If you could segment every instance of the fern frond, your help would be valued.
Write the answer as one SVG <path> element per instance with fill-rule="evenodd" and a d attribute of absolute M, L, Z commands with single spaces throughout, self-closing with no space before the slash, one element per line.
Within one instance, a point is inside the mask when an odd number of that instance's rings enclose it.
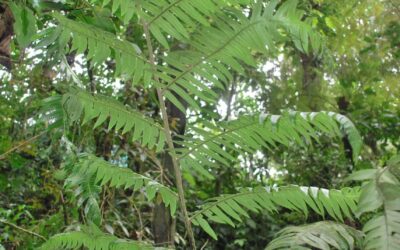
<path fill-rule="evenodd" d="M 357 215 L 374 211 L 383 207 L 383 210 L 376 215 L 363 226 L 363 231 L 366 235 L 364 242 L 364 249 L 369 250 L 375 250 L 379 249 L 388 250 L 393 250 L 398 249 L 400 242 L 400 181 L 393 173 L 397 172 L 400 166 L 398 161 L 400 158 L 397 155 L 388 162 L 389 164 L 385 168 L 365 170 L 356 172 L 350 176 L 350 179 L 359 180 L 369 180 L 366 184 L 362 186 L 360 198 L 357 211 Z"/>
<path fill-rule="evenodd" d="M 84 54 L 87 50 L 87 54 L 86 58 L 91 60 L 94 63 L 102 63 L 111 57 L 115 59 L 116 66 L 115 75 L 125 75 L 133 79 L 133 84 L 138 83 L 142 78 L 144 83 L 149 84 L 152 78 L 150 65 L 147 61 L 141 54 L 141 50 L 137 45 L 122 39 L 117 38 L 115 34 L 108 32 L 89 24 L 69 19 L 62 15 L 55 13 L 54 16 L 57 20 L 60 26 L 59 28 L 54 30 L 49 37 L 58 38 L 59 45 L 63 48 L 67 46 L 68 41 L 71 39 L 72 45 L 70 49 L 72 51 L 76 51 L 77 54 Z"/>
<path fill-rule="evenodd" d="M 252 189 L 245 189 L 236 194 L 226 195 L 212 199 L 202 206 L 201 210 L 195 212 L 191 218 L 192 223 L 199 226 L 215 239 L 218 238 L 208 222 L 209 221 L 235 226 L 236 222 L 241 222 L 241 217 L 244 216 L 248 217 L 246 210 L 257 212 L 262 212 L 264 211 L 272 213 L 277 211 L 279 207 L 283 207 L 295 211 L 301 212 L 308 216 L 309 209 L 324 217 L 326 214 L 338 221 L 343 221 L 343 217 L 351 218 L 355 211 L 359 193 L 357 189 L 330 190 L 313 187 L 309 187 L 287 186 L 288 187 L 272 188 L 259 187 Z"/>
<path fill-rule="evenodd" d="M 120 239 L 112 235 L 103 233 L 99 228 L 92 224 L 88 226 L 84 225 L 80 226 L 82 231 L 69 232 L 58 234 L 52 237 L 45 243 L 40 247 L 40 250 L 50 250 L 73 249 L 80 249 L 82 246 L 89 250 L 130 250 L 155 249 L 151 245 L 144 242 L 134 241 L 130 240 Z"/>
<path fill-rule="evenodd" d="M 188 134 L 181 144 L 185 147 L 179 150 L 179 157 L 181 165 L 207 175 L 202 166 L 206 165 L 211 168 L 213 164 L 220 164 L 228 166 L 232 161 L 236 161 L 237 157 L 231 155 L 226 151 L 230 150 L 242 155 L 244 152 L 253 153 L 263 148 L 272 149 L 278 144 L 288 146 L 293 143 L 303 146 L 310 145 L 313 139 L 318 141 L 318 133 L 322 132 L 332 136 L 340 136 L 341 133 L 349 135 L 350 143 L 353 148 L 353 157 L 356 162 L 362 144 L 362 140 L 357 130 L 352 122 L 346 117 L 340 114 L 329 112 L 289 112 L 282 115 L 266 115 L 242 117 L 236 120 L 227 122 L 220 122 L 216 124 L 207 121 L 203 121 L 204 128 L 190 127 Z"/>
<path fill-rule="evenodd" d="M 344 250 L 352 250 L 361 245 L 363 233 L 346 225 L 329 221 L 324 221 L 307 225 L 286 227 L 278 233 L 278 237 L 271 241 L 266 248 L 266 250 L 291 249 L 298 249 L 309 250 L 316 249 L 327 250 L 331 249 Z"/>
<path fill-rule="evenodd" d="M 302 37 L 301 41 L 308 44 L 300 44 L 304 47 L 309 45 L 311 29 L 302 21 L 297 10 L 297 1 L 288 0 L 275 10 L 279 1 L 272 1 L 264 7 L 262 1 L 259 1 L 253 6 L 250 17 L 239 11 L 232 10 L 228 13 L 218 15 L 210 26 L 199 28 L 197 32 L 190 37 L 190 50 L 170 52 L 163 60 L 168 64 L 158 68 L 157 76 L 165 83 L 164 95 L 178 107 L 182 109 L 183 105 L 176 100 L 175 95 L 179 96 L 194 109 L 200 109 L 191 95 L 195 95 L 203 101 L 212 102 L 217 95 L 210 88 L 208 82 L 221 89 L 232 77 L 230 70 L 244 74 L 242 63 L 252 66 L 258 66 L 252 55 L 257 51 L 264 53 L 275 47 L 273 42 L 285 39 L 280 30 L 286 30 L 290 37 L 294 35 Z M 315 36 L 310 40 L 316 40 Z"/>
<path fill-rule="evenodd" d="M 111 187 L 127 189 L 127 188 L 131 188 L 135 191 L 139 190 L 143 188 L 149 200 L 153 200 L 158 193 L 165 205 L 170 207 L 171 214 L 174 215 L 176 210 L 178 197 L 177 194 L 167 187 L 145 176 L 138 174 L 127 168 L 119 167 L 92 155 L 82 155 L 79 160 L 74 166 L 73 173 L 78 176 L 85 176 L 85 180 L 92 178 L 94 183 L 101 186 L 107 185 Z M 84 195 L 83 198 L 87 198 Z"/>
<path fill-rule="evenodd" d="M 142 113 L 128 108 L 112 98 L 100 95 L 91 95 L 87 92 L 76 89 L 74 89 L 63 95 L 62 104 L 70 121 L 73 122 L 79 120 L 83 115 L 82 123 L 84 124 L 95 118 L 97 119 L 94 128 L 108 121 L 108 129 L 114 128 L 118 130 L 122 129 L 122 134 L 131 131 L 133 132 L 133 140 L 141 143 L 141 145 L 151 148 L 156 147 L 157 152 L 162 150 L 165 142 L 165 134 L 162 126 L 152 119 L 144 116 Z"/>

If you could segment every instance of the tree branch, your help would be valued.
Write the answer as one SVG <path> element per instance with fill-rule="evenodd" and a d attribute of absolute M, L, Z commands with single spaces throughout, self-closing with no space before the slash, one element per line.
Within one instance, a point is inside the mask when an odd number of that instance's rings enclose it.
<path fill-rule="evenodd" d="M 1 160 L 5 159 L 8 154 L 27 144 L 36 139 L 47 132 L 47 130 L 46 130 L 24 141 L 8 150 L 4 153 L 0 155 L 0 160 Z"/>
<path fill-rule="evenodd" d="M 30 231 L 12 223 L 5 221 L 7 220 L 0 219 L 0 222 L 4 224 L 8 225 L 14 228 L 24 232 L 35 236 L 45 241 L 47 241 L 47 239 L 43 236 L 37 233 Z"/>

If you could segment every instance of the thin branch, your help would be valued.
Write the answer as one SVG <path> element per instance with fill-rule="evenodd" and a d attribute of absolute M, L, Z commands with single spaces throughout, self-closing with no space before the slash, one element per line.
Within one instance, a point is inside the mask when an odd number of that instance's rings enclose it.
<path fill-rule="evenodd" d="M 30 138 L 15 146 L 11 148 L 4 153 L 0 155 L 0 160 L 6 159 L 5 158 L 6 156 L 19 148 L 33 141 L 39 137 L 47 132 L 48 131 L 42 131 L 42 132 Z"/>
<path fill-rule="evenodd" d="M 207 246 L 207 245 L 209 241 L 209 239 L 207 239 L 203 246 L 199 249 L 202 250 Z"/>
<path fill-rule="evenodd" d="M 144 237 L 144 232 L 145 232 L 143 223 L 141 213 L 140 211 L 135 204 L 135 203 L 132 199 L 128 199 L 130 203 L 136 211 L 138 215 L 140 227 L 140 234 L 138 236 L 138 240 L 141 241 L 142 241 L 143 235 Z"/>
<path fill-rule="evenodd" d="M 166 139 L 170 153 L 174 169 L 175 176 L 178 192 L 180 204 L 184 219 L 185 225 L 188 235 L 191 249 L 195 250 L 196 249 L 194 236 L 186 207 L 186 203 L 184 195 L 184 190 L 181 170 L 177 158 L 171 134 L 166 107 L 161 88 L 157 88 L 157 94 L 160 105 L 164 127 L 164 132 L 166 136 Z M 144 23 L 143 25 L 146 39 L 147 45 L 149 52 L 149 60 L 152 66 L 153 70 L 155 70 L 155 59 L 149 31 L 148 24 Z M 155 73 L 154 78 L 156 82 L 160 83 L 159 79 Z"/>
<path fill-rule="evenodd" d="M 0 223 L 2 223 L 10 226 L 14 228 L 24 232 L 35 236 L 45 241 L 47 241 L 47 239 L 43 236 L 39 234 L 23 228 L 17 225 L 10 222 L 5 221 L 7 220 L 0 219 Z"/>

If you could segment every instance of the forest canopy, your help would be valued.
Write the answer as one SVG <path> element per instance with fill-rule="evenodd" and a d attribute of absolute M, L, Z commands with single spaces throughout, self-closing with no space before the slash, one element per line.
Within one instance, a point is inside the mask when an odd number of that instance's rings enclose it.
<path fill-rule="evenodd" d="M 0 8 L 0 250 L 59 249 L 246 249 L 397 250 L 400 242 L 400 0 L 39 0 L 1 0 Z"/>

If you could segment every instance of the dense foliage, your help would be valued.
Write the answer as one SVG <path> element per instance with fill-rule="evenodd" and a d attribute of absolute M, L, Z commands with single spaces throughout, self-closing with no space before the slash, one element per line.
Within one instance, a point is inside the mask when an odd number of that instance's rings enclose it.
<path fill-rule="evenodd" d="M 0 2 L 0 201 L 0 249 L 153 249 L 157 247 L 183 249 L 335 249 L 395 250 L 400 244 L 400 77 L 400 3 L 396 0 L 270 0 L 80 0 L 76 1 L 6 0 Z"/>

